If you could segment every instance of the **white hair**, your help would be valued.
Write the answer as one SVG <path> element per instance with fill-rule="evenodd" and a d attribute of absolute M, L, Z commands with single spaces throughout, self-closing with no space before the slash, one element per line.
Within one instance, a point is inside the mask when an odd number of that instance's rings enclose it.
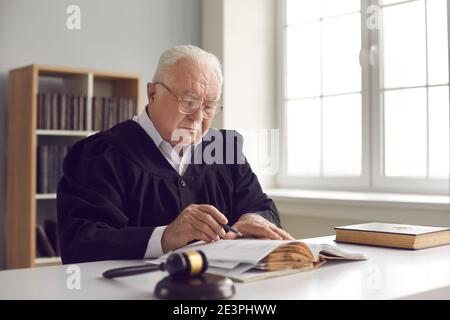
<path fill-rule="evenodd" d="M 163 77 L 165 73 L 172 65 L 176 64 L 179 60 L 186 59 L 190 60 L 200 65 L 204 65 L 210 68 L 215 74 L 219 82 L 221 88 L 223 81 L 222 69 L 221 64 L 218 58 L 213 54 L 205 51 L 198 47 L 190 45 L 183 45 L 181 46 L 176 46 L 163 52 L 160 57 L 159 62 L 152 81 L 155 82 L 162 81 Z"/>

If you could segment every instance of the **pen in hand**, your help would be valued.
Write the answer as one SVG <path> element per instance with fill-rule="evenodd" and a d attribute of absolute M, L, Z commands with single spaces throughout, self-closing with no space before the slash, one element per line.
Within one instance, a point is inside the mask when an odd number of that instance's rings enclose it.
<path fill-rule="evenodd" d="M 226 224 L 221 224 L 221 225 L 226 231 L 230 231 L 236 234 L 241 237 L 243 236 L 243 234 L 234 228 L 229 226 Z"/>

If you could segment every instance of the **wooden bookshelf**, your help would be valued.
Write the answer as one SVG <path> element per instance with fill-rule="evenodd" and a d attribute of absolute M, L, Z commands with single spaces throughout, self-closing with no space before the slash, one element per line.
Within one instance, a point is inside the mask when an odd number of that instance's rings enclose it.
<path fill-rule="evenodd" d="M 135 106 L 139 104 L 140 75 L 130 73 L 116 72 L 43 65 L 31 65 L 9 71 L 8 147 L 7 164 L 8 168 L 7 179 L 6 246 L 6 268 L 11 269 L 60 264 L 60 257 L 37 257 L 36 240 L 36 224 L 45 218 L 49 217 L 56 221 L 56 193 L 37 193 L 37 154 L 38 146 L 50 144 L 59 145 L 71 145 L 79 140 L 96 133 L 93 129 L 92 116 L 93 109 L 92 100 L 93 96 L 112 97 L 122 97 L 134 100 Z M 68 94 L 86 97 L 86 130 L 68 130 L 38 129 L 37 120 L 38 93 L 42 92 Z"/>

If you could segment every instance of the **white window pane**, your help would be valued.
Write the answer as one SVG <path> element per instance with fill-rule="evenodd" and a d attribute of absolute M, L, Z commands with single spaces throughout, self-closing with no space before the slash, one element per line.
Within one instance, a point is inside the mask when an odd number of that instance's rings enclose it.
<path fill-rule="evenodd" d="M 345 16 L 323 20 L 323 95 L 352 92 L 356 92 L 361 90 L 361 69 L 359 63 L 359 54 L 361 47 L 361 30 L 360 13 Z"/>
<path fill-rule="evenodd" d="M 316 0 L 286 0 L 286 14 L 287 24 L 293 24 L 307 21 L 320 20 L 320 1 Z"/>
<path fill-rule="evenodd" d="M 446 0 L 432 0 L 427 1 L 428 31 L 427 29 L 428 38 L 428 64 L 429 68 L 428 73 L 429 84 L 444 84 L 448 83 L 449 70 L 448 69 L 448 53 L 447 20 L 447 9 Z"/>
<path fill-rule="evenodd" d="M 383 11 L 384 79 L 384 84 L 386 88 L 410 86 L 418 86 L 426 84 L 426 52 L 425 29 L 425 8 L 423 0 L 419 0 L 395 6 L 386 7 Z"/>
<path fill-rule="evenodd" d="M 429 88 L 429 142 L 430 178 L 441 178 L 448 179 L 449 175 L 449 90 L 447 85 L 442 87 L 435 87 Z"/>
<path fill-rule="evenodd" d="M 353 94 L 340 96 L 324 98 L 323 101 L 323 164 L 324 176 L 357 176 L 361 175 L 362 165 L 361 166 L 362 156 L 361 154 L 362 150 L 362 133 L 361 94 Z"/>
<path fill-rule="evenodd" d="M 287 28 L 287 62 L 286 66 L 287 78 L 287 98 L 298 97 L 306 97 L 319 96 L 321 91 L 320 74 L 320 22 L 314 22 Z"/>
<path fill-rule="evenodd" d="M 419 88 L 417 89 L 394 90 L 385 92 L 384 112 L 385 138 L 385 176 L 408 177 L 426 177 L 427 153 L 427 113 L 426 88 Z"/>
<path fill-rule="evenodd" d="M 320 176 L 321 158 L 321 121 L 320 98 L 315 99 L 310 99 L 291 101 L 287 103 L 287 124 L 288 142 L 287 146 L 288 154 L 288 162 L 287 166 L 289 175 Z"/>
<path fill-rule="evenodd" d="M 353 12 L 360 11 L 361 0 L 326 0 L 322 0 L 322 17 L 327 17 L 340 15 Z"/>

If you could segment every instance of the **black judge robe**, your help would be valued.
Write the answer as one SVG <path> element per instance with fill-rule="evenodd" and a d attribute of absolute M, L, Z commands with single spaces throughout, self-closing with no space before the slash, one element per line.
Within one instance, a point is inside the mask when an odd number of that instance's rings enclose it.
<path fill-rule="evenodd" d="M 242 214 L 256 212 L 281 228 L 279 214 L 274 203 L 263 193 L 257 178 L 242 153 L 242 136 L 236 133 L 237 137 L 230 142 L 225 139 L 227 130 L 220 130 L 224 148 L 222 163 L 226 161 L 226 154 L 233 151 L 235 164 L 222 164 L 218 161 L 212 164 L 190 164 L 184 175 L 180 176 L 162 154 L 147 133 L 134 120 L 127 120 L 106 131 L 101 132 L 80 141 L 73 146 L 63 162 L 63 176 L 58 186 L 57 203 L 58 223 L 63 264 L 115 259 L 143 259 L 151 235 L 155 227 L 170 224 L 184 208 L 191 204 L 211 204 L 226 216 L 230 225 L 234 224 Z M 218 130 L 210 129 L 201 143 L 194 150 L 193 157 L 195 152 L 202 152 L 207 145 L 214 141 L 212 133 L 219 134 Z M 241 156 L 245 163 L 236 164 L 237 159 Z"/>

